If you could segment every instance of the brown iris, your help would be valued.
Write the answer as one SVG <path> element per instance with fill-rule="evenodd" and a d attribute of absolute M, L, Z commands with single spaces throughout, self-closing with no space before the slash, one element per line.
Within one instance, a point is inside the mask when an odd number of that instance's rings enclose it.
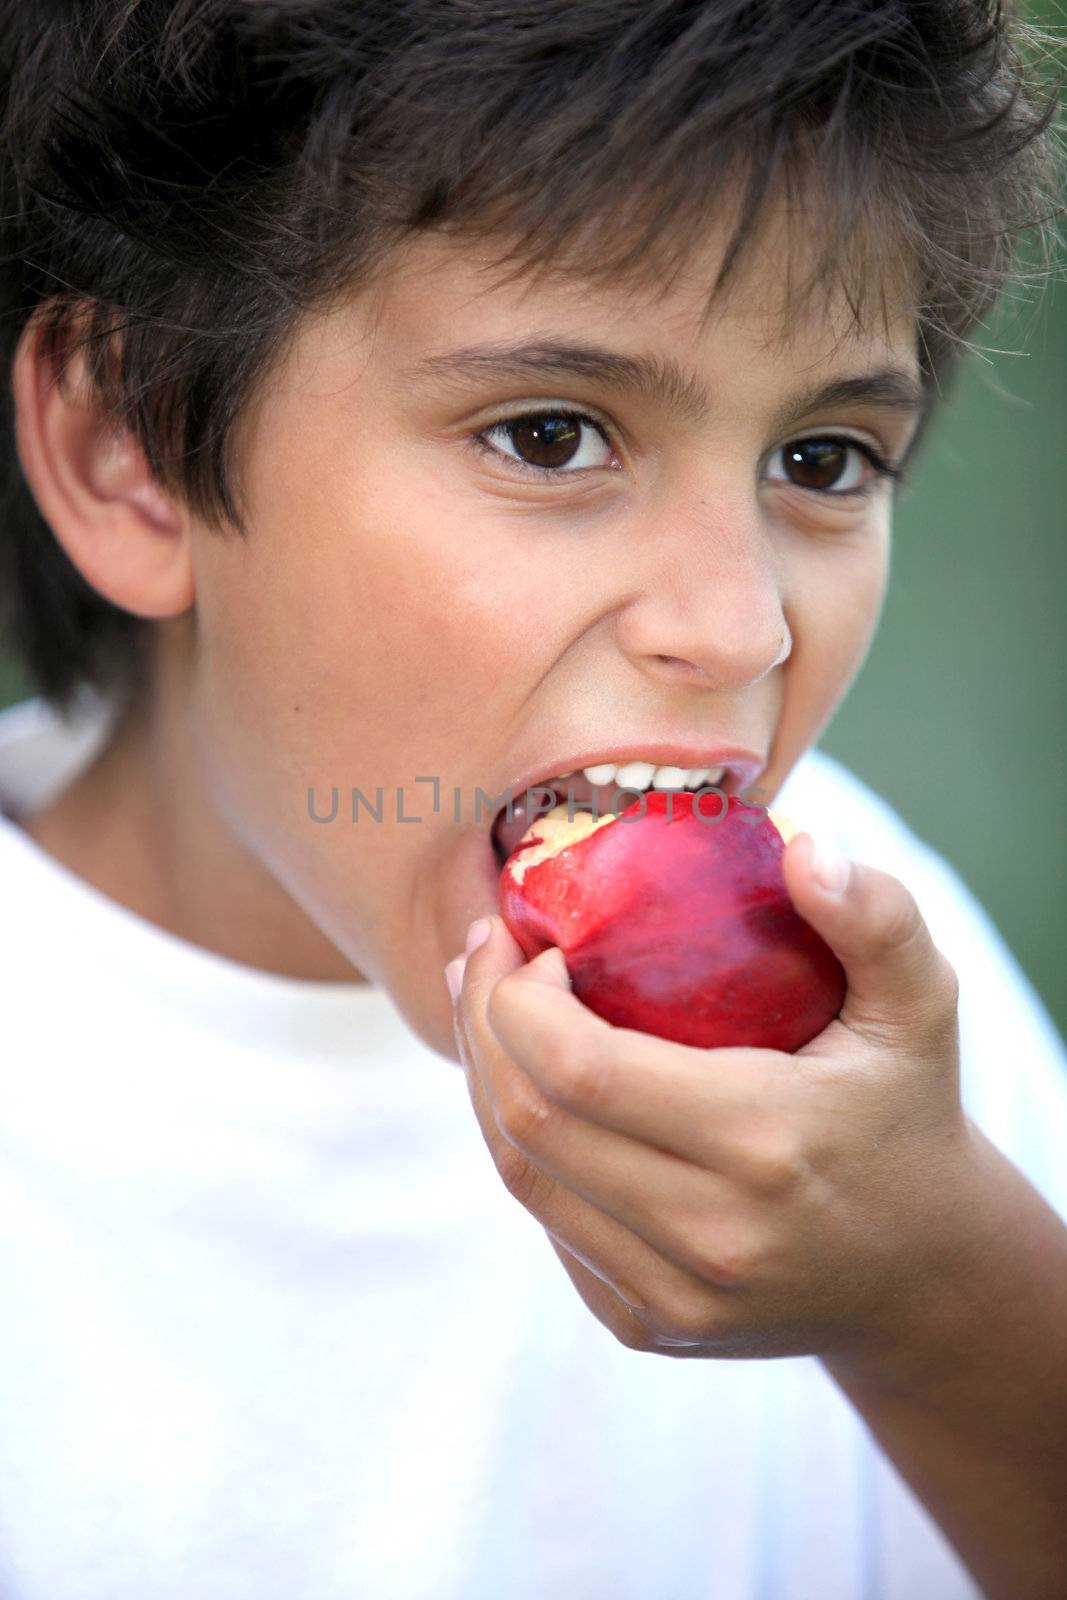
<path fill-rule="evenodd" d="M 843 472 L 849 448 L 840 442 L 829 439 L 810 439 L 785 447 L 782 452 L 788 464 L 791 482 L 802 488 L 825 491 L 832 488 Z"/>
<path fill-rule="evenodd" d="M 566 414 L 546 413 L 533 417 L 519 419 L 506 423 L 506 430 L 520 456 L 531 465 L 549 468 L 564 466 L 573 457 L 581 443 L 581 424 L 579 420 Z"/>

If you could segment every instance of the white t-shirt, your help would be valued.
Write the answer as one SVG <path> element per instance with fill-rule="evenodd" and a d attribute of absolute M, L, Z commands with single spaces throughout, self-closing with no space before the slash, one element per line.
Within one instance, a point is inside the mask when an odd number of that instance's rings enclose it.
<path fill-rule="evenodd" d="M 624 1349 L 583 1305 L 535 1220 L 504 1190 L 479 1132 L 461 1071 L 414 1038 L 386 993 L 370 985 L 322 984 L 267 975 L 172 937 L 94 891 L 0 817 L 0 1591 L 6 1600 L 861 1600 L 971 1600 L 979 1593 L 945 1539 L 815 1358 L 684 1361 Z M 1036 996 L 985 914 L 955 875 L 880 800 L 830 757 L 811 752 L 795 768 L 776 805 L 802 824 L 810 816 L 851 854 L 896 873 L 911 889 L 960 977 L 964 1096 L 969 1113 L 1067 1218 L 1067 1055 Z M 19 816 L 65 785 L 104 734 L 90 701 L 82 722 L 68 729 L 35 701 L 0 715 L 0 798 Z"/>

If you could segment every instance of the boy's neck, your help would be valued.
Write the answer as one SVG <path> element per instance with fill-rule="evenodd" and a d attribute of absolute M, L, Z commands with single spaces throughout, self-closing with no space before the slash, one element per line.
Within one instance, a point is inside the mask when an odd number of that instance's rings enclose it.
<path fill-rule="evenodd" d="M 48 805 L 21 820 L 22 828 L 39 846 L 91 886 L 154 925 L 208 951 L 272 974 L 314 981 L 366 981 L 230 829 L 198 787 L 197 769 L 167 737 L 158 737 L 150 714 L 132 713 L 121 719 L 104 750 L 81 776 Z"/>

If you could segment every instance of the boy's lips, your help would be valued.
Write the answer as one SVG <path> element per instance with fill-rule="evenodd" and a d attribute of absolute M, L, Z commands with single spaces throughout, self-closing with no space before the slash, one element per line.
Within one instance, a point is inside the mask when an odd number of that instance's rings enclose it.
<path fill-rule="evenodd" d="M 729 795 L 737 795 L 754 781 L 765 768 L 762 759 L 751 751 L 736 746 L 726 747 L 665 746 L 650 743 L 610 752 L 563 758 L 561 764 L 510 786 L 512 816 L 507 816 L 507 797 L 494 816 L 491 827 L 491 837 L 501 865 L 517 845 L 533 820 L 545 814 L 544 795 L 530 791 L 553 790 L 561 803 L 570 799 L 577 807 L 595 801 L 598 816 L 610 815 L 619 792 L 630 795 L 629 803 L 635 803 L 638 790 L 618 785 L 617 781 L 593 785 L 581 769 L 609 763 L 618 768 L 636 760 L 689 770 L 726 768 L 716 786 Z"/>

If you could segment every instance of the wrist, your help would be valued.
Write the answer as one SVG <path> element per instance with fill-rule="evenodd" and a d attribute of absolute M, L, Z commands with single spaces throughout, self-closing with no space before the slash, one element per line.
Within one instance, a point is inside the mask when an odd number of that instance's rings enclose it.
<path fill-rule="evenodd" d="M 891 1397 L 930 1393 L 960 1377 L 988 1345 L 988 1335 L 994 1320 L 1018 1315 L 1011 1305 L 1009 1279 L 1019 1260 L 1020 1213 L 1034 1203 L 1044 1205 L 1023 1176 L 966 1116 L 942 1179 L 944 1205 L 931 1221 L 930 1251 L 922 1270 L 896 1288 L 880 1306 L 877 1317 L 847 1347 L 819 1358 L 831 1377 L 849 1392 L 859 1387 Z"/>

